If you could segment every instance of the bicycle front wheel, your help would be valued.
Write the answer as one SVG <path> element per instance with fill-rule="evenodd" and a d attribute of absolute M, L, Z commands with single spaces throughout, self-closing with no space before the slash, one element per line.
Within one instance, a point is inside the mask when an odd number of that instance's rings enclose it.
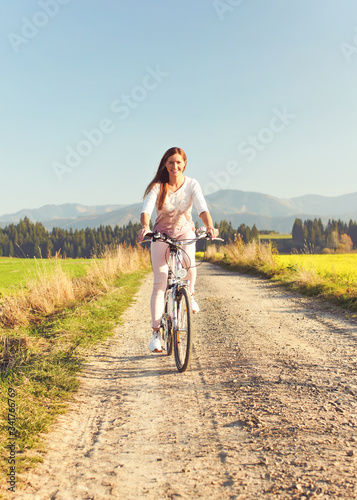
<path fill-rule="evenodd" d="M 189 365 L 192 348 L 192 330 L 191 313 L 192 309 L 191 304 L 191 296 L 186 288 L 182 288 L 179 292 L 177 303 L 177 324 L 174 333 L 174 346 L 175 360 L 178 371 L 182 372 L 186 371 Z"/>

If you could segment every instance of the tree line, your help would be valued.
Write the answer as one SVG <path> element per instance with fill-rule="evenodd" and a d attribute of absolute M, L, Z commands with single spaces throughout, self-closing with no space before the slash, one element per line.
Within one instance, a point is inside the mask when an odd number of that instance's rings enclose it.
<path fill-rule="evenodd" d="M 100 255 L 108 247 L 120 244 L 124 244 L 133 246 L 137 244 L 138 233 L 141 227 L 139 223 L 130 222 L 125 226 L 116 225 L 113 229 L 110 225 L 96 228 L 88 228 L 79 230 L 54 228 L 49 232 L 40 222 L 33 223 L 26 217 L 17 224 L 11 224 L 0 230 L 0 256 L 39 258 L 48 258 L 56 256 L 68 258 L 89 258 Z M 234 229 L 231 223 L 224 220 L 219 223 L 220 236 L 227 242 L 233 242 L 238 232 L 246 243 L 260 237 L 256 226 L 251 227 L 241 224 L 238 229 Z"/>
<path fill-rule="evenodd" d="M 130 222 L 125 226 L 121 227 L 117 225 L 113 228 L 110 226 L 101 226 L 97 228 L 88 228 L 79 230 L 54 228 L 49 232 L 40 222 L 33 223 L 26 217 L 17 224 L 11 224 L 0 230 L 0 256 L 47 258 L 57 256 L 69 258 L 90 258 L 94 256 L 98 256 L 104 251 L 106 247 L 119 244 L 135 245 L 137 242 L 137 236 L 141 226 L 139 223 L 134 224 Z"/>
<path fill-rule="evenodd" d="M 357 247 L 357 222 L 350 220 L 348 224 L 340 220 L 329 220 L 325 228 L 321 219 L 308 220 L 302 221 L 302 219 L 297 218 L 294 223 L 292 230 L 292 245 L 298 250 L 306 250 L 314 253 L 318 253 L 322 252 L 327 253 L 330 251 L 337 252 L 348 252 Z"/>
<path fill-rule="evenodd" d="M 68 258 L 89 258 L 100 255 L 108 247 L 119 244 L 136 245 L 138 233 L 141 227 L 139 223 L 130 222 L 125 226 L 116 225 L 113 229 L 110 225 L 96 228 L 88 228 L 79 230 L 54 228 L 49 232 L 40 222 L 33 223 L 26 217 L 17 224 L 11 224 L 0 230 L 0 256 L 39 258 L 48 258 L 56 256 Z M 350 220 L 349 224 L 342 221 L 330 220 L 325 228 L 320 219 L 306 220 L 296 219 L 292 229 L 291 247 L 299 251 L 303 251 L 307 249 L 316 253 L 329 250 L 334 251 L 348 252 L 357 247 L 357 223 Z M 224 220 L 215 225 L 219 227 L 220 235 L 226 243 L 234 242 L 239 234 L 245 244 L 259 239 L 259 234 L 267 231 L 258 231 L 255 224 L 252 228 L 242 223 L 236 230 L 231 223 Z M 199 242 L 197 249 L 202 250 L 205 242 Z"/>

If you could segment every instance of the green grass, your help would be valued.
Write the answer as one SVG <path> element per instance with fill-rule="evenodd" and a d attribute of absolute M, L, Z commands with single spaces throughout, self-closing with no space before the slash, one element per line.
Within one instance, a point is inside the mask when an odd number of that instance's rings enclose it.
<path fill-rule="evenodd" d="M 68 273 L 70 277 L 79 277 L 84 275 L 91 262 L 91 259 L 32 259 L 26 259 L 2 257 L 0 259 L 0 294 L 5 294 L 10 293 L 23 286 L 31 279 L 36 278 L 39 274 L 54 270 L 55 266 L 59 265 Z"/>
<path fill-rule="evenodd" d="M 7 440 L 7 392 L 10 387 L 16 391 L 17 445 L 16 471 L 21 477 L 21 473 L 42 459 L 44 453 L 42 436 L 54 422 L 56 416 L 66 410 L 66 405 L 71 396 L 78 388 L 78 375 L 84 365 L 89 348 L 91 353 L 95 345 L 112 335 L 115 327 L 120 321 L 121 315 L 130 304 L 148 269 L 121 275 L 113 284 L 111 293 L 103 295 L 91 302 L 79 304 L 74 308 L 63 310 L 46 319 L 38 326 L 23 327 L 16 332 L 12 330 L 0 331 L 0 335 L 8 338 L 7 357 L 3 354 L 2 359 L 8 359 L 8 368 L 2 366 L 0 393 L 0 441 L 3 475 L 1 479 L 3 488 L 8 465 L 4 461 L 9 453 L 5 448 Z M 4 345 L 0 345 L 0 350 L 4 350 Z"/>

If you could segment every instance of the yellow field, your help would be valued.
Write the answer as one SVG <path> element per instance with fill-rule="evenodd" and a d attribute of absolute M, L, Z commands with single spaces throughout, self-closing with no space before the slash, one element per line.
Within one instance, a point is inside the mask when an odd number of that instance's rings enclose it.
<path fill-rule="evenodd" d="M 303 254 L 301 255 L 279 255 L 275 256 L 276 261 L 281 268 L 294 270 L 303 269 L 310 271 L 314 271 L 319 275 L 324 278 L 342 281 L 349 283 L 352 285 L 356 286 L 357 282 L 357 254 L 314 255 L 308 254 Z"/>
<path fill-rule="evenodd" d="M 263 234 L 259 235 L 259 239 L 262 240 L 268 240 L 285 239 L 292 239 L 292 234 L 285 234 L 275 233 L 271 233 L 269 234 Z"/>

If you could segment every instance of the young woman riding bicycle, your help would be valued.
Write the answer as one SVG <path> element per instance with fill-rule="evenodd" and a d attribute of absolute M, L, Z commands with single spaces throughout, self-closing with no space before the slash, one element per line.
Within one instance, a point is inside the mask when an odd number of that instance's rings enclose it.
<path fill-rule="evenodd" d="M 138 239 L 142 241 L 146 234 L 150 232 L 150 219 L 154 209 L 156 207 L 157 216 L 154 224 L 153 231 L 159 231 L 179 240 L 188 239 L 193 239 L 195 235 L 191 212 L 194 204 L 210 236 L 218 237 L 218 231 L 214 226 L 199 184 L 196 180 L 184 175 L 187 163 L 186 153 L 181 148 L 173 147 L 166 151 L 161 160 L 154 179 L 149 183 L 144 195 L 144 202 L 141 215 L 141 228 Z M 153 333 L 149 346 L 151 352 L 161 352 L 160 329 L 160 323 L 164 307 L 164 296 L 167 282 L 168 270 L 167 260 L 168 250 L 168 244 L 158 241 L 151 244 L 151 256 L 154 275 L 154 285 L 150 303 Z M 196 278 L 195 255 L 195 244 L 185 247 L 186 259 L 185 265 L 190 267 L 186 278 L 190 281 L 190 290 L 192 298 L 192 312 L 198 312 L 199 308 L 193 297 Z"/>

